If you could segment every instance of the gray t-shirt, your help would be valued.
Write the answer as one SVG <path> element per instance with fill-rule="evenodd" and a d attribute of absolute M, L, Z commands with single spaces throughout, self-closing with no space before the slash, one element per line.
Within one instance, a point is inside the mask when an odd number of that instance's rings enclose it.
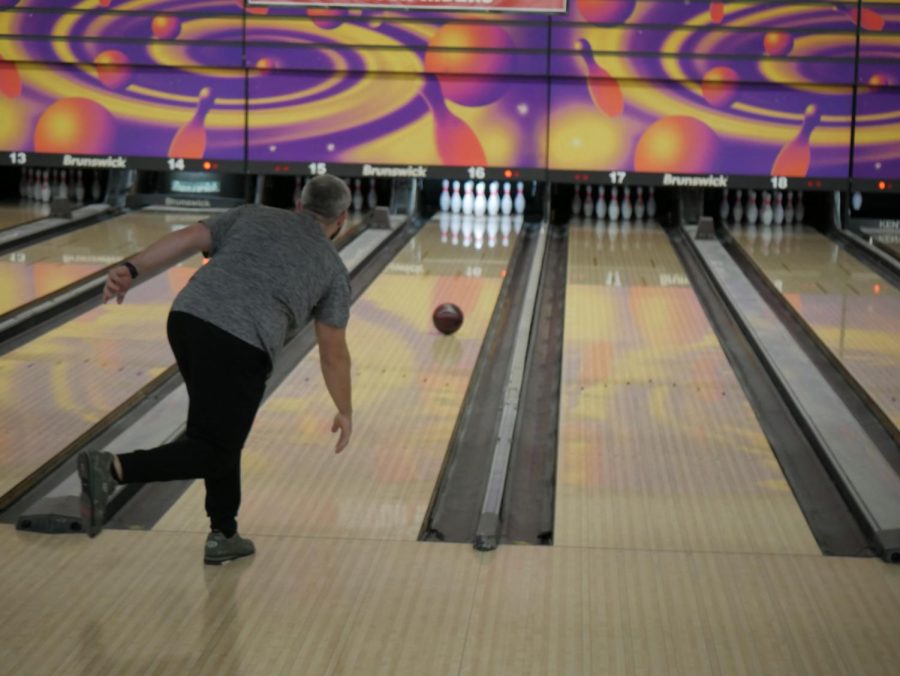
<path fill-rule="evenodd" d="M 196 273 L 174 301 L 172 309 L 194 315 L 267 352 L 273 363 L 277 353 L 289 338 L 312 318 L 333 327 L 344 328 L 349 320 L 350 292 L 349 275 L 335 248 L 326 237 L 317 221 L 305 214 L 260 205 L 244 205 L 212 217 L 204 222 L 212 233 L 211 260 Z"/>

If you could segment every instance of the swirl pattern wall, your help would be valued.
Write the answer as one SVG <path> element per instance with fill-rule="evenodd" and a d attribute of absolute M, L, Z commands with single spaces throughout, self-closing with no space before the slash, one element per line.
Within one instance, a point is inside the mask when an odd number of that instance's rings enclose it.
<path fill-rule="evenodd" d="M 240 0 L 0 0 L 0 150 L 51 154 L 117 154 L 149 161 L 172 157 L 214 160 L 234 169 L 271 170 L 281 164 L 420 164 L 443 168 L 482 166 L 557 172 L 622 170 L 643 173 L 724 173 L 738 177 L 794 176 L 836 180 L 900 178 L 900 2 L 710 2 L 706 0 L 571 0 L 566 15 L 458 13 L 244 7 Z"/>

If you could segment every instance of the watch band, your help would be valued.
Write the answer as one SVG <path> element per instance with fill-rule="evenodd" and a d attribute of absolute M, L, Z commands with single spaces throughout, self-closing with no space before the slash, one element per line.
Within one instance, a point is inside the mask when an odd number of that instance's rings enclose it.
<path fill-rule="evenodd" d="M 137 269 L 130 261 L 125 261 L 122 265 L 127 268 L 129 272 L 132 279 L 136 278 L 139 274 Z"/>

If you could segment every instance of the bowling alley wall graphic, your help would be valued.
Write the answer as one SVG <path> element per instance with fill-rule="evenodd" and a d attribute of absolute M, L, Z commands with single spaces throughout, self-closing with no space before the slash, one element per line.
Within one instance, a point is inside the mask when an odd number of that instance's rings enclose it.
<path fill-rule="evenodd" d="M 796 2 L 711 2 L 707 0 L 569 0 L 566 14 L 379 10 L 314 6 L 246 6 L 239 0 L 0 0 L 0 151 L 248 162 L 254 172 L 289 163 L 299 173 L 308 162 L 514 167 L 540 169 L 847 178 L 899 178 L 900 171 L 900 3 Z"/>

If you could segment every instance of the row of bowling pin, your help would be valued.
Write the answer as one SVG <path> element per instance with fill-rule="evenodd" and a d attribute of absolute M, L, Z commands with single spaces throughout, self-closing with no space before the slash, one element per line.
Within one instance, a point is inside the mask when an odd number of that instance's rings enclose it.
<path fill-rule="evenodd" d="M 489 249 L 497 246 L 499 234 L 502 247 L 508 247 L 511 232 L 520 233 L 524 219 L 519 215 L 501 215 L 479 216 L 471 214 L 450 213 L 444 212 L 439 215 L 439 224 L 442 243 L 449 243 L 455 246 L 471 247 L 481 250 L 486 242 Z"/>
<path fill-rule="evenodd" d="M 618 221 L 621 217 L 622 221 L 629 221 L 633 218 L 637 220 L 654 219 L 657 212 L 657 207 L 654 187 L 649 187 L 645 196 L 644 188 L 639 186 L 635 189 L 634 200 L 630 188 L 625 186 L 621 187 L 622 194 L 621 201 L 619 195 L 620 186 L 612 186 L 609 191 L 609 199 L 607 200 L 606 186 L 599 185 L 595 201 L 592 185 L 586 185 L 582 195 L 582 186 L 576 183 L 570 211 L 573 216 L 595 217 L 600 220 Z"/>
<path fill-rule="evenodd" d="M 85 203 L 86 191 L 85 183 L 82 170 L 67 173 L 65 169 L 57 170 L 26 168 L 21 171 L 19 187 L 19 195 L 22 200 L 47 203 L 54 199 L 70 199 L 79 204 Z M 99 202 L 101 190 L 99 172 L 94 171 L 90 192 L 92 202 Z"/>
<path fill-rule="evenodd" d="M 769 191 L 764 191 L 761 195 L 754 190 L 748 190 L 745 202 L 742 190 L 738 189 L 735 194 L 733 205 L 729 200 L 729 189 L 724 189 L 720 205 L 720 216 L 723 222 L 755 224 L 759 222 L 764 225 L 802 223 L 804 218 L 803 194 L 798 191 L 795 199 L 794 192 L 789 190 L 786 194 L 782 191 L 776 191 L 773 198 Z"/>
<path fill-rule="evenodd" d="M 369 179 L 368 189 L 364 197 L 362 179 L 356 178 L 351 182 L 347 181 L 351 188 L 352 197 L 350 206 L 350 210 L 359 212 L 363 211 L 364 205 L 367 210 L 373 210 L 378 204 L 378 198 L 375 179 Z M 297 177 L 295 187 L 293 198 L 295 206 L 299 206 L 301 194 L 306 180 L 304 177 Z"/>
<path fill-rule="evenodd" d="M 445 179 L 442 182 L 442 190 L 439 200 L 440 211 L 480 216 L 489 215 L 510 215 L 514 213 L 520 215 L 524 213 L 526 206 L 526 201 L 523 182 L 517 182 L 515 198 L 511 193 L 511 182 L 504 182 L 502 197 L 500 193 L 500 184 L 496 181 L 491 182 L 488 187 L 485 182 L 467 181 L 461 186 L 460 181 L 453 181 L 451 194 L 449 180 Z M 464 192 L 459 193 L 462 186 Z"/>

